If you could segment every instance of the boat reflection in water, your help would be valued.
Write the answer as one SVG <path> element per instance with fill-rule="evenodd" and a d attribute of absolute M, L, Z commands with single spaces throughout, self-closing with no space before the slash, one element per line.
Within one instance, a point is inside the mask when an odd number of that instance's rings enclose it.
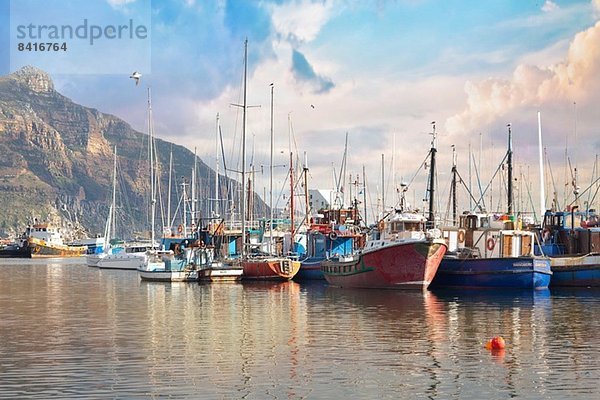
<path fill-rule="evenodd" d="M 204 285 L 179 282 L 145 282 L 127 271 L 87 268 L 82 260 L 20 260 L 0 261 L 0 334 L 9 339 L 0 343 L 0 398 L 105 398 L 109 397 L 242 398 L 514 398 L 594 398 L 598 392 L 600 292 L 586 289 L 495 292 L 470 290 L 388 291 L 336 288 L 319 281 L 306 285 L 290 282 L 254 282 L 219 285 Z M 483 347 L 493 336 L 504 336 L 507 346 L 504 353 L 493 353 Z"/>

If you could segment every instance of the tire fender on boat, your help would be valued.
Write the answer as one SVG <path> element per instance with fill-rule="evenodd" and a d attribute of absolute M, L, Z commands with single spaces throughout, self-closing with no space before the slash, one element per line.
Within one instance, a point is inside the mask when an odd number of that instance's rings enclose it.
<path fill-rule="evenodd" d="M 335 231 L 333 231 L 329 233 L 329 236 L 328 234 L 330 240 L 332 240 L 332 241 L 337 239 L 338 235 Z"/>
<path fill-rule="evenodd" d="M 495 245 L 495 240 L 493 238 L 489 238 L 486 243 L 486 248 L 490 251 L 492 251 L 494 249 Z"/>

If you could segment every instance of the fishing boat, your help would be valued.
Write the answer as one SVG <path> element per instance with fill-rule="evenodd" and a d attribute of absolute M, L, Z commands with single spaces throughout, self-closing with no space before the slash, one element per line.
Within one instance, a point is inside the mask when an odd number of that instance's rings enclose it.
<path fill-rule="evenodd" d="M 42 223 L 28 226 L 23 236 L 23 243 L 22 247 L 27 249 L 21 253 L 21 257 L 30 258 L 70 257 L 77 257 L 85 255 L 87 250 L 87 246 L 73 246 L 64 243 L 63 237 L 60 228 L 56 227 L 49 223 Z"/>
<path fill-rule="evenodd" d="M 256 280 L 290 280 L 298 271 L 300 267 L 300 262 L 293 259 L 281 256 L 269 254 L 265 255 L 249 256 L 247 238 L 248 236 L 246 220 L 246 190 L 242 190 L 242 197 L 240 201 L 241 223 L 241 254 L 239 262 L 243 269 L 243 279 Z M 241 170 L 242 182 L 245 182 L 246 176 L 246 148 L 245 144 L 246 140 L 247 100 L 247 71 L 248 41 L 246 40 L 244 46 L 243 103 L 241 107 L 243 111 L 242 123 L 241 158 L 242 172 Z M 290 213 L 293 217 L 293 204 L 292 203 Z M 293 203 L 293 178 L 291 199 Z M 293 241 L 293 218 L 292 216 L 292 243 Z M 290 163 L 290 171 L 292 171 L 292 166 Z M 293 157 L 290 152 L 290 159 Z M 273 153 L 271 145 L 271 155 Z"/>
<path fill-rule="evenodd" d="M 441 237 L 441 233 L 435 230 L 425 231 L 426 217 L 417 214 L 396 210 L 379 224 L 378 238 L 370 238 L 363 249 L 350 255 L 340 256 L 323 261 L 321 265 L 321 269 L 328 283 L 335 286 L 354 288 L 398 289 L 422 289 L 427 288 L 433 279 L 447 247 L 445 242 Z"/>
<path fill-rule="evenodd" d="M 513 201 L 512 190 L 512 143 L 511 128 L 509 124 L 508 129 L 508 150 L 501 164 L 508 163 L 508 191 L 508 215 L 498 215 L 467 213 L 460 216 L 458 227 L 445 227 L 444 232 L 449 248 L 439 267 L 431 286 L 439 288 L 443 287 L 480 288 L 543 289 L 548 287 L 552 273 L 550 267 L 550 260 L 546 257 L 534 255 L 535 232 L 520 229 L 521 221 L 512 216 Z M 456 156 L 454 153 L 452 189 L 452 198 L 456 200 Z M 453 218 L 456 219 L 456 204 L 454 204 Z"/>
<path fill-rule="evenodd" d="M 301 261 L 300 271 L 293 279 L 297 281 L 310 280 L 321 280 L 325 279 L 321 270 L 321 263 L 331 257 L 345 256 L 350 254 L 358 248 L 362 248 L 363 242 L 363 235 L 356 231 L 357 226 L 354 224 L 357 220 L 355 215 L 355 209 L 343 209 L 339 210 L 324 210 L 316 216 L 307 233 L 307 247 L 305 256 Z M 347 225 L 346 221 L 352 222 Z"/>
<path fill-rule="evenodd" d="M 447 249 L 447 245 L 441 236 L 441 230 L 433 228 L 426 229 L 426 223 L 433 227 L 435 222 L 434 197 L 436 140 L 434 124 L 432 146 L 428 155 L 431 165 L 428 187 L 429 199 L 429 218 L 406 209 L 403 190 L 399 208 L 393 210 L 379 220 L 376 230 L 372 232 L 363 249 L 357 251 L 350 255 L 341 256 L 322 262 L 321 269 L 328 283 L 339 287 L 385 289 L 426 289 L 430 284 Z"/>
<path fill-rule="evenodd" d="M 29 249 L 24 242 L 24 241 L 19 239 L 18 241 L 7 243 L 9 244 L 3 245 L 0 249 L 0 258 L 31 258 L 31 254 Z"/>
<path fill-rule="evenodd" d="M 515 223 L 506 216 L 495 216 L 487 214 L 469 214 L 460 216 L 460 228 L 445 228 L 444 233 L 449 245 L 449 250 L 442 260 L 431 286 L 433 288 L 499 288 L 522 289 L 544 289 L 548 287 L 552 274 L 549 258 L 534 255 L 535 232 L 513 228 Z"/>
<path fill-rule="evenodd" d="M 577 207 L 571 207 L 569 211 L 560 212 L 554 211 L 547 211 L 539 234 L 541 243 L 536 248 L 536 253 L 549 256 L 553 274 L 550 284 L 551 286 L 596 287 L 600 286 L 600 218 L 594 210 L 578 211 Z"/>

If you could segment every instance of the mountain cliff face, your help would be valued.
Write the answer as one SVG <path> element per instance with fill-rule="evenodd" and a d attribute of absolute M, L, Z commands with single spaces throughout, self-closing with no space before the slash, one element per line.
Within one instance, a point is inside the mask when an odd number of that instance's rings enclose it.
<path fill-rule="evenodd" d="M 129 237 L 141 232 L 148 232 L 149 167 L 147 158 L 148 136 L 134 130 L 125 122 L 116 117 L 76 104 L 56 91 L 49 75 L 35 67 L 25 67 L 15 73 L 0 78 L 0 234 L 17 234 L 24 230 L 27 223 L 35 218 L 40 221 L 50 221 L 65 226 L 73 226 L 81 235 L 103 233 L 109 206 L 112 188 L 113 148 L 117 144 L 119 185 L 118 190 L 118 235 Z M 161 188 L 167 188 L 169 152 L 172 148 L 175 170 L 173 176 L 189 176 L 194 164 L 194 154 L 184 147 L 156 139 L 157 152 L 162 166 Z M 200 199 L 214 198 L 214 172 L 199 159 L 198 168 Z M 198 206 L 204 216 L 212 205 L 206 200 Z M 222 187 L 221 198 L 225 197 L 226 179 L 221 177 Z M 174 188 L 172 197 L 177 200 Z"/>

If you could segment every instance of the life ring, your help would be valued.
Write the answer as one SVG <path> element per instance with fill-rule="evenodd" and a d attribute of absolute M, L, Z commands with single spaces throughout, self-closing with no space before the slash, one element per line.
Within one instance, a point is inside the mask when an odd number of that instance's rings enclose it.
<path fill-rule="evenodd" d="M 462 243 L 465 241 L 465 232 L 461 230 L 461 231 L 458 232 L 458 240 L 461 244 Z"/>
<path fill-rule="evenodd" d="M 183 231 L 183 226 L 180 224 L 178 227 L 178 233 L 182 233 Z"/>
<path fill-rule="evenodd" d="M 494 249 L 495 245 L 495 240 L 493 238 L 489 238 L 486 243 L 486 248 L 490 251 L 492 251 Z"/>
<path fill-rule="evenodd" d="M 329 236 L 329 239 L 333 241 L 337 239 L 338 238 L 338 234 L 334 231 L 330 232 L 328 236 Z"/>
<path fill-rule="evenodd" d="M 384 232 L 383 231 L 385 227 L 385 223 L 384 220 L 380 220 L 378 223 L 378 229 L 380 232 Z"/>

